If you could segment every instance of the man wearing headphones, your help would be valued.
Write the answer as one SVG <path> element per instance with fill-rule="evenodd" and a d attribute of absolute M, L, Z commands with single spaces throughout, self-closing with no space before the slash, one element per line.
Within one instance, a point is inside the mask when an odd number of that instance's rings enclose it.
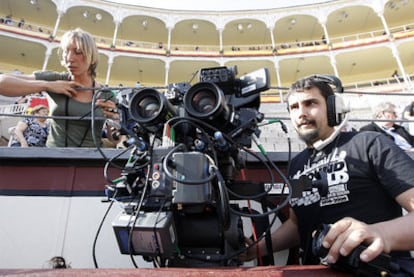
<path fill-rule="evenodd" d="M 292 86 L 287 97 L 288 108 L 293 125 L 300 138 L 306 143 L 307 148 L 293 158 L 289 171 L 289 177 L 295 192 L 295 183 L 305 176 L 312 181 L 318 180 L 325 185 L 325 193 L 315 186 L 292 195 L 289 218 L 271 235 L 273 252 L 300 246 L 301 262 L 305 264 L 320 264 L 320 258 L 312 252 L 313 233 L 322 224 L 330 224 L 330 229 L 321 241 L 323 248 L 330 249 L 325 260 L 330 264 L 335 264 L 341 256 L 347 256 L 362 243 L 368 247 L 358 255 L 361 262 L 370 262 L 384 251 L 396 259 L 410 259 L 409 250 L 414 249 L 414 234 L 411 229 L 414 224 L 414 161 L 388 138 L 378 132 L 339 132 L 343 124 L 342 115 L 349 111 L 343 104 L 340 96 L 336 96 L 331 86 L 335 86 L 338 93 L 343 89 L 338 78 L 328 75 L 314 75 L 297 81 Z M 263 256 L 269 253 L 264 239 L 257 244 Z M 256 247 L 250 247 L 246 254 L 248 260 L 256 257 Z M 409 213 L 403 216 L 401 206 Z"/>

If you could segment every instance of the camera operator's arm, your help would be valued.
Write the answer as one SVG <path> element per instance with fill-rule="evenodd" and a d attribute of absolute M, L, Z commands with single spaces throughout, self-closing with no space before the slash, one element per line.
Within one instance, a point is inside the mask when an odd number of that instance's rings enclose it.
<path fill-rule="evenodd" d="M 297 221 L 296 217 L 292 209 L 290 209 L 289 214 L 289 218 L 276 230 L 271 234 L 272 243 L 273 251 L 275 252 L 291 248 L 298 246 L 300 241 L 300 237 L 298 232 Z M 250 247 L 247 252 L 245 258 L 241 258 L 247 261 L 257 258 L 257 247 L 255 246 Z M 262 256 L 268 255 L 265 238 L 258 242 L 259 251 Z"/>
<path fill-rule="evenodd" d="M 77 92 L 75 88 L 78 86 L 82 86 L 78 83 L 73 81 L 62 81 L 64 80 L 52 81 L 36 80 L 34 75 L 20 75 L 16 76 L 7 74 L 2 74 L 0 77 L 0 94 L 2 95 L 11 97 L 28 95 L 34 93 L 44 91 L 51 91 L 69 96 L 70 97 L 74 96 Z"/>
<path fill-rule="evenodd" d="M 414 223 L 414 188 L 408 190 L 396 197 L 397 202 L 408 212 L 405 216 L 400 217 L 393 220 L 371 224 L 366 224 L 352 218 L 345 218 L 333 224 L 324 239 L 323 244 L 324 248 L 329 248 L 328 262 L 333 263 L 337 261 L 340 255 L 346 256 L 355 248 L 362 243 L 368 244 L 367 249 L 361 253 L 360 259 L 366 263 L 372 260 L 383 252 L 388 253 L 395 250 L 414 250 L 414 234 L 412 230 Z"/>

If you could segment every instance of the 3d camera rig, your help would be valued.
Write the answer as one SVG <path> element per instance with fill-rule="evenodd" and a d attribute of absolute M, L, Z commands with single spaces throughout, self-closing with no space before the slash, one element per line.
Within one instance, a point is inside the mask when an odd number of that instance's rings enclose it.
<path fill-rule="evenodd" d="M 119 104 L 121 112 L 121 128 L 130 138 L 128 142 L 134 148 L 120 176 L 107 187 L 112 199 L 124 202 L 124 209 L 112 223 L 121 253 L 132 255 L 140 255 L 159 266 L 196 267 L 239 265 L 238 255 L 246 248 L 241 217 L 244 213 L 238 204 L 231 203 L 230 199 L 238 199 L 241 195 L 230 190 L 234 185 L 234 175 L 245 166 L 246 154 L 243 149 L 251 147 L 252 136 L 259 136 L 258 124 L 265 116 L 259 112 L 260 102 L 260 92 L 268 89 L 270 84 L 268 70 L 263 68 L 236 79 L 237 68 L 218 67 L 201 69 L 199 76 L 199 82 L 193 85 L 186 83 L 170 84 L 164 93 L 152 88 L 131 89 Z"/>

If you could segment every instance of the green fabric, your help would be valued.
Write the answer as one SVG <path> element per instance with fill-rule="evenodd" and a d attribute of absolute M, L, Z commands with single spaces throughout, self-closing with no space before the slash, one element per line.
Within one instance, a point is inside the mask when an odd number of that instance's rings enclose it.
<path fill-rule="evenodd" d="M 67 127 L 64 119 L 51 119 L 51 125 L 50 132 L 46 143 L 47 147 L 65 147 L 65 143 L 67 140 L 67 147 L 96 147 L 92 137 L 91 120 L 68 120 Z M 48 91 L 48 94 L 54 103 L 51 103 L 52 108 L 51 113 L 52 116 L 68 116 L 80 118 L 84 117 L 88 118 L 91 117 L 91 112 L 92 102 L 86 103 L 77 101 L 64 95 Z M 43 80 L 52 81 L 61 80 L 69 80 L 69 74 L 48 71 L 34 72 L 36 80 Z M 94 120 L 95 133 L 97 142 L 101 144 L 101 140 L 102 130 L 105 120 Z M 111 91 L 102 91 L 97 98 L 101 98 L 105 99 L 115 97 Z M 96 108 L 94 115 L 97 118 L 102 118 L 103 114 L 100 108 Z M 66 114 L 66 101 L 68 101 L 68 108 Z"/>

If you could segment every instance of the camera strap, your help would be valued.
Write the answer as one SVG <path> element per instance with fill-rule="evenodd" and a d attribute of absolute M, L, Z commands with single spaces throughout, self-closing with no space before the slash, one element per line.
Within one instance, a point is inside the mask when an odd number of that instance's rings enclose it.
<path fill-rule="evenodd" d="M 65 123 L 65 147 L 68 147 L 68 121 L 66 118 Z M 80 142 L 78 146 L 79 147 L 81 147 L 85 139 L 87 134 L 89 131 L 91 127 L 90 124 L 89 124 L 86 129 Z M 70 97 L 66 97 L 65 100 L 65 116 L 68 116 L 69 98 Z M 95 88 L 95 80 L 93 80 L 93 82 L 92 87 Z M 93 88 L 93 93 L 95 93 L 95 91 Z"/>

